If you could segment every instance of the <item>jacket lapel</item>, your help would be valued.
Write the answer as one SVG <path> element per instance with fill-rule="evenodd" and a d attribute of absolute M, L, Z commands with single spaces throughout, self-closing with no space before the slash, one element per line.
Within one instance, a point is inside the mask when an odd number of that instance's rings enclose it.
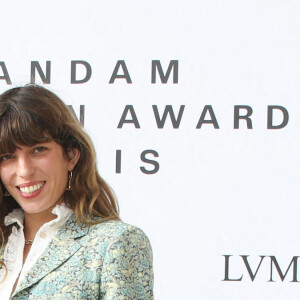
<path fill-rule="evenodd" d="M 77 223 L 74 215 L 72 215 L 67 221 L 64 227 L 59 230 L 57 234 L 42 255 L 38 259 L 30 271 L 26 275 L 24 279 L 20 284 L 16 290 L 14 294 L 15 295 L 22 290 L 23 290 L 34 284 L 40 280 L 49 273 L 67 260 L 71 256 L 76 252 L 82 247 L 81 240 L 79 238 L 87 234 L 89 230 L 88 225 L 82 224 Z"/>

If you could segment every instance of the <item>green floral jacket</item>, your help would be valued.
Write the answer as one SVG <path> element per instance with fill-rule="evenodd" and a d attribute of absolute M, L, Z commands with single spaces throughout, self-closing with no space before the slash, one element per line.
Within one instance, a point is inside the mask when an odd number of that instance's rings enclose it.
<path fill-rule="evenodd" d="M 92 300 L 96 299 L 111 300 L 153 299 L 153 285 L 152 252 L 150 244 L 144 233 L 138 228 L 119 221 L 108 221 L 95 225 L 89 226 L 82 224 L 78 225 L 73 214 L 47 248 L 15 291 L 12 300 L 51 299 L 77 299 Z M 0 259 L 4 259 L 2 254 Z"/>

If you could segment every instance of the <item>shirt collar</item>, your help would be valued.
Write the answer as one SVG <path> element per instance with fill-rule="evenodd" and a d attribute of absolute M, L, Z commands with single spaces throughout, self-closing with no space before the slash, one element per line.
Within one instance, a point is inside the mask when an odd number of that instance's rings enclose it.
<path fill-rule="evenodd" d="M 47 223 L 50 225 L 58 223 L 59 224 L 63 223 L 72 215 L 73 211 L 64 203 L 55 206 L 52 211 L 52 214 L 57 215 L 57 218 L 54 219 Z M 12 224 L 17 223 L 19 227 L 23 229 L 24 219 L 24 213 L 22 209 L 15 209 L 5 217 L 4 222 L 5 226 L 8 226 Z"/>

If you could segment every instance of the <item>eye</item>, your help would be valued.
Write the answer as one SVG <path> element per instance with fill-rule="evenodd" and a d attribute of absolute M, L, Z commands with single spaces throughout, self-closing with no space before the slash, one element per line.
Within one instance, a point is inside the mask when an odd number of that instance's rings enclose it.
<path fill-rule="evenodd" d="M 0 162 L 9 160 L 12 156 L 11 154 L 5 154 L 1 156 L 0 157 Z"/>
<path fill-rule="evenodd" d="M 43 152 L 47 150 L 47 148 L 43 146 L 38 146 L 34 148 L 34 153 L 39 153 Z"/>

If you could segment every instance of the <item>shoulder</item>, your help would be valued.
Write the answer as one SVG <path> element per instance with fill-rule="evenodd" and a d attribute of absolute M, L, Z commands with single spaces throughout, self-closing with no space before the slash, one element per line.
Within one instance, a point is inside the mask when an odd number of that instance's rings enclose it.
<path fill-rule="evenodd" d="M 135 255 L 148 261 L 152 261 L 152 248 L 148 238 L 144 232 L 139 228 L 121 221 L 113 220 L 104 221 L 100 219 L 92 221 L 97 221 L 97 223 L 92 225 L 86 225 L 81 223 L 77 223 L 75 218 L 73 215 L 66 223 L 65 229 L 61 230 L 58 236 L 58 239 L 63 240 L 71 238 L 77 240 L 80 245 L 81 243 L 82 249 L 78 255 L 93 257 L 104 261 L 109 260 L 113 257 L 118 257 L 119 260 L 130 260 Z"/>
<path fill-rule="evenodd" d="M 107 242 L 110 244 L 122 241 L 124 243 L 129 244 L 133 244 L 151 248 L 150 243 L 148 238 L 144 232 L 139 228 L 135 226 L 125 223 L 121 221 L 113 220 L 108 220 L 110 221 L 105 221 L 91 226 L 89 231 L 89 235 L 92 236 L 99 237 L 102 241 Z"/>

